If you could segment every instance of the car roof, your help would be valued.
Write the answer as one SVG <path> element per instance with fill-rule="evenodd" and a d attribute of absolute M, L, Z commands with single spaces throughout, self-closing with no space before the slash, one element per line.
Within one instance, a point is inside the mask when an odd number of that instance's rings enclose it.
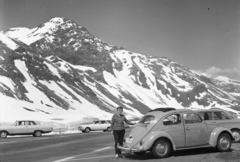
<path fill-rule="evenodd" d="M 32 122 L 34 120 L 18 120 L 15 122 Z"/>
<path fill-rule="evenodd" d="M 205 109 L 195 110 L 198 112 L 209 112 L 212 111 L 210 112 L 215 111 L 228 111 L 223 109 L 217 108 L 211 108 L 209 109 Z"/>
<path fill-rule="evenodd" d="M 172 108 L 171 107 L 167 108 L 156 108 L 149 111 L 150 112 L 157 111 L 168 112 L 166 111 L 176 110 L 176 108 Z"/>
<path fill-rule="evenodd" d="M 110 120 L 94 120 L 94 122 L 99 121 L 112 121 Z"/>
<path fill-rule="evenodd" d="M 190 109 L 180 109 L 170 110 L 169 108 L 169 111 L 164 111 L 166 112 L 162 111 L 158 110 L 159 111 L 150 111 L 145 115 L 153 115 L 157 118 L 160 118 L 168 114 L 174 113 L 189 112 L 196 112 Z"/>

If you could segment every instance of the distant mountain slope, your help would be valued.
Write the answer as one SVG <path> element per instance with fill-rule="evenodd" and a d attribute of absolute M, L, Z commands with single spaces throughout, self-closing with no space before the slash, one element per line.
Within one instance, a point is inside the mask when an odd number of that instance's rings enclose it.
<path fill-rule="evenodd" d="M 74 119 L 80 117 L 89 117 L 110 118 L 117 105 L 125 107 L 125 113 L 130 117 L 140 116 L 153 108 L 169 106 L 179 108 L 208 108 L 214 106 L 230 108 L 239 104 L 239 82 L 236 80 L 237 90 L 231 91 L 224 85 L 224 81 L 219 82 L 198 74 L 182 65 L 163 57 L 150 57 L 129 51 L 121 47 L 114 46 L 100 40 L 88 32 L 86 28 L 80 26 L 73 21 L 65 18 L 54 18 L 49 21 L 33 29 L 21 28 L 14 28 L 0 32 L 0 85 L 1 99 L 12 102 L 12 105 L 5 102 L 1 103 L 1 111 L 9 115 L 15 111 L 20 113 L 12 117 L 12 119 L 23 118 L 30 113 L 32 117 L 37 118 L 52 119 L 58 116 L 65 118 L 70 116 Z M 1 118 L 7 120 L 7 115 L 3 116 L 1 112 Z"/>

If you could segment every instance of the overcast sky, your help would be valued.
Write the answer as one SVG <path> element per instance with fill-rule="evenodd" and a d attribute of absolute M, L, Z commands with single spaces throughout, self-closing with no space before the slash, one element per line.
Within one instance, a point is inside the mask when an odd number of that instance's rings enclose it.
<path fill-rule="evenodd" d="M 240 80 L 240 0 L 0 0 L 0 31 L 13 27 L 24 27 L 33 28 L 55 17 L 65 17 L 73 20 L 81 26 L 86 27 L 88 31 L 96 37 L 110 44 L 123 47 L 128 50 L 146 55 L 153 55 L 161 57 L 166 57 L 173 61 L 184 65 L 191 69 L 209 73 L 209 74 L 227 76 L 231 78 Z"/>

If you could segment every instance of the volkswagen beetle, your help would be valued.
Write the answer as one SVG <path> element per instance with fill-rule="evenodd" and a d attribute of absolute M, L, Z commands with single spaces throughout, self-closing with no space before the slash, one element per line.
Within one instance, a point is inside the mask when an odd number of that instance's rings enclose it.
<path fill-rule="evenodd" d="M 138 155 L 143 154 L 147 151 L 151 151 L 155 158 L 162 158 L 167 157 L 170 153 L 172 151 L 188 149 L 196 148 L 211 147 L 215 147 L 221 152 L 225 152 L 230 150 L 233 139 L 231 132 L 228 128 L 221 127 L 215 124 L 208 124 L 200 117 L 198 113 L 192 110 L 186 109 L 164 108 L 158 108 L 148 112 L 132 130 L 127 138 L 125 138 L 124 146 L 119 146 L 118 145 L 119 149 L 132 152 Z"/>

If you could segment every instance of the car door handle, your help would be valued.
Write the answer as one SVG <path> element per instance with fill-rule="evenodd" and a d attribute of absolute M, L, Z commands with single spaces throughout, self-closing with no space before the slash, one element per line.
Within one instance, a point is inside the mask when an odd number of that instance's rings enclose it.
<path fill-rule="evenodd" d="M 186 130 L 190 130 L 190 128 L 188 127 L 186 127 Z"/>

